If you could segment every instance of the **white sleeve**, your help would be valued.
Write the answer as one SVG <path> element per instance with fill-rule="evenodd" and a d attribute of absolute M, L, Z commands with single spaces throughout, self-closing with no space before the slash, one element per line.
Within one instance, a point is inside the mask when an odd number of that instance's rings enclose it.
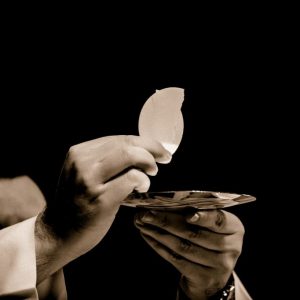
<path fill-rule="evenodd" d="M 36 288 L 36 262 L 35 247 L 34 230 L 36 217 L 34 217 L 0 230 L 0 270 L 1 268 L 0 277 L 0 296 L 23 296 L 30 299 L 38 299 Z"/>
<path fill-rule="evenodd" d="M 252 300 L 251 296 L 250 296 L 242 283 L 234 271 L 233 273 L 235 288 L 235 300 Z"/>
<path fill-rule="evenodd" d="M 36 284 L 36 263 L 35 242 L 34 233 L 36 217 L 34 217 L 0 230 L 0 297 L 9 296 L 21 297 L 23 299 L 39 299 Z M 44 295 L 40 298 L 43 299 L 46 291 L 54 297 L 54 299 L 67 299 L 65 285 L 62 270 L 61 270 L 40 284 Z"/>

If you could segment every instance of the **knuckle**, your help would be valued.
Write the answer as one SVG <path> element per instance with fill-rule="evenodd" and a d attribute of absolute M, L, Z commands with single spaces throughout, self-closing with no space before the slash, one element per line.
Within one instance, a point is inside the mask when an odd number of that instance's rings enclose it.
<path fill-rule="evenodd" d="M 158 218 L 157 221 L 158 225 L 162 228 L 164 228 L 168 227 L 169 223 L 169 221 L 167 217 L 168 216 L 163 215 L 163 216 Z"/>
<path fill-rule="evenodd" d="M 236 261 L 240 255 L 241 253 L 241 249 L 232 249 L 231 254 L 231 259 L 234 261 Z"/>
<path fill-rule="evenodd" d="M 224 212 L 221 210 L 216 210 L 216 214 L 215 225 L 219 228 L 220 228 L 224 227 L 225 221 L 225 217 L 226 219 Z"/>
<path fill-rule="evenodd" d="M 240 222 L 240 226 L 238 232 L 242 235 L 240 236 L 244 236 L 245 232 L 245 228 L 243 224 L 241 223 L 243 222 Z"/>
<path fill-rule="evenodd" d="M 77 146 L 75 145 L 76 146 L 71 146 L 69 149 L 67 157 L 68 155 L 68 159 L 69 157 L 71 160 L 75 160 L 77 158 L 78 154 Z"/>
<path fill-rule="evenodd" d="M 96 193 L 98 198 L 101 199 L 102 199 L 102 198 L 106 191 L 107 187 L 107 185 L 105 184 L 99 184 L 94 190 L 93 189 L 94 193 Z"/>
<path fill-rule="evenodd" d="M 192 252 L 192 245 L 188 240 L 180 239 L 178 247 L 179 250 L 185 252 Z"/>
<path fill-rule="evenodd" d="M 129 148 L 131 147 L 125 146 L 121 148 L 120 153 L 121 151 L 120 156 L 121 158 L 124 162 L 129 161 L 129 163 L 132 159 L 132 150 Z"/>
<path fill-rule="evenodd" d="M 194 230 L 190 230 L 188 233 L 188 238 L 191 240 L 198 240 L 203 234 L 202 235 L 202 230 L 198 229 L 192 229 Z"/>
<path fill-rule="evenodd" d="M 94 174 L 91 167 L 89 166 L 87 166 L 79 159 L 73 162 L 73 169 L 75 170 L 76 174 L 76 178 L 78 181 L 78 182 L 87 186 L 93 186 L 93 185 L 95 181 Z"/>
<path fill-rule="evenodd" d="M 129 182 L 134 182 L 138 181 L 139 177 L 143 176 L 141 175 L 143 174 L 139 171 L 135 169 L 130 169 L 126 174 L 127 178 Z"/>
<path fill-rule="evenodd" d="M 125 135 L 124 134 L 123 139 L 124 144 L 129 145 L 133 145 L 134 137 L 133 135 Z"/>
<path fill-rule="evenodd" d="M 231 215 L 231 221 L 233 225 L 234 223 L 235 233 L 241 234 L 239 235 L 243 236 L 245 233 L 245 228 L 242 222 L 236 215 L 232 214 Z"/>
<path fill-rule="evenodd" d="M 141 213 L 136 213 L 134 216 L 134 224 L 135 226 L 138 222 L 139 224 L 142 216 Z"/>
<path fill-rule="evenodd" d="M 230 245 L 231 246 L 227 241 L 227 236 L 221 235 L 220 237 L 219 235 L 216 241 L 217 247 L 221 250 L 225 250 L 229 249 Z"/>
<path fill-rule="evenodd" d="M 225 254 L 219 254 L 218 260 L 216 261 L 219 261 L 219 268 L 222 272 L 223 273 L 227 273 L 232 271 L 234 266 L 233 260 L 231 255 Z"/>
<path fill-rule="evenodd" d="M 173 251 L 169 252 L 169 260 L 178 264 L 178 263 L 182 262 L 183 259 L 182 256 L 179 255 Z"/>

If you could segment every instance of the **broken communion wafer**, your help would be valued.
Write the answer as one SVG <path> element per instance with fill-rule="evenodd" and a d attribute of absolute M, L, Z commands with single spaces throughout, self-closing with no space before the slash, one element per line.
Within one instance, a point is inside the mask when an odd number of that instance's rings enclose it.
<path fill-rule="evenodd" d="M 183 88 L 172 87 L 159 90 L 157 90 L 145 103 L 141 111 L 139 119 L 139 136 L 151 138 L 160 142 L 170 153 L 174 154 L 180 144 L 183 135 L 184 123 L 181 111 L 182 104 L 184 100 L 184 92 Z M 169 210 L 179 210 L 188 208 L 201 209 L 217 209 L 250 202 L 257 199 L 251 195 L 192 190 L 194 191 L 176 191 L 154 192 L 143 193 L 133 192 L 122 202 L 122 205 L 134 207 L 140 207 L 152 209 Z"/>
<path fill-rule="evenodd" d="M 184 92 L 183 88 L 172 87 L 159 90 L 157 90 L 145 103 L 140 113 L 138 128 L 140 136 L 148 137 L 160 142 L 171 154 L 174 154 L 180 144 L 183 135 L 184 123 L 181 111 L 181 107 L 184 100 Z"/>

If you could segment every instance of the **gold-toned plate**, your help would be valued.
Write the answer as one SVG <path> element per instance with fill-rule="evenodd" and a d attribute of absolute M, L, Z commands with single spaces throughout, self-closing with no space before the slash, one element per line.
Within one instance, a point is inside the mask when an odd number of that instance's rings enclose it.
<path fill-rule="evenodd" d="M 254 196 L 243 194 L 226 193 L 209 191 L 190 190 L 188 191 L 174 191 L 152 192 L 142 193 L 132 192 L 122 203 L 122 205 L 133 207 L 139 207 L 153 209 L 175 210 L 187 208 L 193 208 L 206 210 L 209 209 L 219 209 L 251 202 L 257 200 Z"/>

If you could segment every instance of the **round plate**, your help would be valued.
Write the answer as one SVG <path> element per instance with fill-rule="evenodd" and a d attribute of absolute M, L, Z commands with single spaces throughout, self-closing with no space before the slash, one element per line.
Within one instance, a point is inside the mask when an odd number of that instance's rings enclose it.
<path fill-rule="evenodd" d="M 134 192 L 129 195 L 127 199 L 122 202 L 123 205 L 135 207 L 142 207 L 152 209 L 166 209 L 170 210 L 187 208 L 206 209 L 218 209 L 251 202 L 257 200 L 254 196 L 243 194 L 239 194 L 219 192 L 207 191 L 192 190 L 188 191 L 172 191 L 154 192 L 140 193 Z"/>

